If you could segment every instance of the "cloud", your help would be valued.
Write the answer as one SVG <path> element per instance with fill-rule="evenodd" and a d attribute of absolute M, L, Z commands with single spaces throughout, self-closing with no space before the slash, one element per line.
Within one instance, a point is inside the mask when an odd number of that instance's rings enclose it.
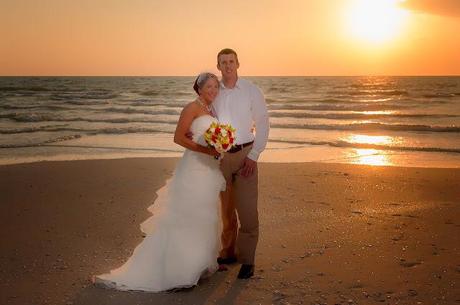
<path fill-rule="evenodd" d="M 460 0 L 406 0 L 401 3 L 401 6 L 409 10 L 422 12 L 430 14 L 447 16 L 456 17 L 460 17 Z"/>

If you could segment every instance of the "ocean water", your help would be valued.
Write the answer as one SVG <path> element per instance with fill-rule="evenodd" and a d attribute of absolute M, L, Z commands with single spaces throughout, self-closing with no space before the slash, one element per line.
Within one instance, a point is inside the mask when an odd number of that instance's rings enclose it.
<path fill-rule="evenodd" d="M 247 77 L 261 88 L 265 95 L 269 111 L 271 128 L 268 146 L 260 160 L 270 162 L 286 162 L 309 161 L 411 166 L 448 167 L 460 167 L 460 77 Z M 172 142 L 172 136 L 182 107 L 196 97 L 192 88 L 194 77 L 0 77 L 0 164 L 28 162 L 42 160 L 54 160 L 162 156 L 179 156 L 183 149 Z"/>

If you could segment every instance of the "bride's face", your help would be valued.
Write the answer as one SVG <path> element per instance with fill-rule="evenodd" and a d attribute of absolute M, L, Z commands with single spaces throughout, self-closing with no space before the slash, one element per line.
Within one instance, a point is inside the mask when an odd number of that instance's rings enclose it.
<path fill-rule="evenodd" d="M 208 79 L 200 90 L 200 96 L 202 100 L 209 104 L 213 102 L 217 95 L 219 90 L 219 84 L 217 80 L 212 77 Z"/>

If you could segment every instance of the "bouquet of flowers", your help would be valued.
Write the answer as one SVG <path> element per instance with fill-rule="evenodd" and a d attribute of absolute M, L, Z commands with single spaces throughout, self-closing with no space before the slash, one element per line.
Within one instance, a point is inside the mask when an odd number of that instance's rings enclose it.
<path fill-rule="evenodd" d="M 229 124 L 221 124 L 214 121 L 207 130 L 204 135 L 205 140 L 208 144 L 216 149 L 221 154 L 231 149 L 235 144 L 235 129 Z"/>

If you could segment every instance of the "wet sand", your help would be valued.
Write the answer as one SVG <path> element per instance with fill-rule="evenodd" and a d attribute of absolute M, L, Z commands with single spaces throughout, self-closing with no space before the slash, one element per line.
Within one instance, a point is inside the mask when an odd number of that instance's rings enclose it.
<path fill-rule="evenodd" d="M 460 169 L 407 168 L 315 163 L 260 163 L 260 210 L 261 233 L 257 255 L 256 276 L 250 280 L 236 280 L 238 266 L 231 266 L 229 271 L 217 273 L 193 289 L 171 293 L 118 292 L 94 287 L 90 281 L 91 275 L 103 273 L 120 265 L 142 239 L 139 224 L 150 215 L 145 209 L 155 200 L 155 193 L 172 173 L 177 158 L 138 158 L 133 159 L 44 162 L 0 166 L 0 304 L 265 304 L 460 304 Z"/>

